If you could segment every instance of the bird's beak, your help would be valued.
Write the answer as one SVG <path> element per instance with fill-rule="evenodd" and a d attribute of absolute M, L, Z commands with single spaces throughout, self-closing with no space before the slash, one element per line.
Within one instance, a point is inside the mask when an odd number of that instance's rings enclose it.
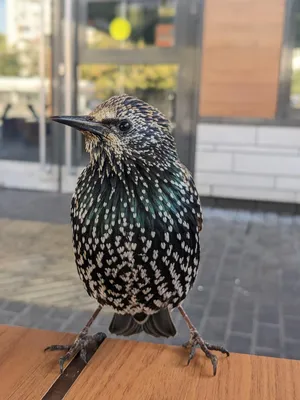
<path fill-rule="evenodd" d="M 51 118 L 53 121 L 58 122 L 76 129 L 80 131 L 83 131 L 92 133 L 98 136 L 103 136 L 103 135 L 107 129 L 104 125 L 97 121 L 92 120 L 89 116 L 52 116 Z"/>

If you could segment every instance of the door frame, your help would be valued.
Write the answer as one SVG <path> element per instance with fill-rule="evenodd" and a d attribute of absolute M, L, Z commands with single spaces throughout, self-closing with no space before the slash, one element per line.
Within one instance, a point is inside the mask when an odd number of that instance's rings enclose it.
<path fill-rule="evenodd" d="M 40 13 L 38 46 L 39 52 L 39 61 L 38 59 L 39 70 L 38 79 L 39 91 L 38 89 L 40 106 L 36 117 L 38 124 L 38 135 L 37 154 L 38 156 L 36 161 L 28 161 L 10 158 L 0 158 L 0 187 L 16 189 L 44 191 L 56 192 L 58 189 L 58 176 L 59 170 L 58 166 L 53 158 L 52 149 L 47 148 L 46 109 L 46 100 L 47 90 L 53 91 L 53 83 L 50 77 L 46 77 L 46 62 L 45 58 L 46 54 L 45 11 L 46 13 L 44 1 L 40 0 L 41 9 Z M 4 119 L 10 107 L 6 107 L 0 118 L 0 146 L 2 146 L 3 125 Z M 32 81 L 32 87 L 35 87 L 36 77 L 28 77 L 27 79 Z M 53 140 L 53 148 L 56 148 L 55 142 Z"/>
<path fill-rule="evenodd" d="M 189 169 L 194 174 L 198 109 L 201 55 L 203 6 L 204 0 L 187 0 L 183 2 L 177 0 L 177 7 L 175 19 L 175 43 L 174 47 L 167 48 L 151 47 L 143 49 L 124 50 L 116 49 L 100 50 L 88 49 L 85 40 L 85 29 L 87 17 L 87 4 L 93 2 L 99 2 L 99 0 L 64 0 L 64 7 L 63 41 L 64 55 L 64 101 L 66 114 L 76 114 L 77 84 L 77 68 L 84 59 L 84 64 L 116 64 L 120 65 L 145 64 L 178 64 L 178 70 L 176 96 L 176 113 L 174 134 L 180 159 Z M 71 128 L 65 127 L 65 159 L 60 176 L 62 181 L 61 188 L 63 192 L 69 192 L 76 183 L 79 167 L 74 166 L 74 158 L 71 135 L 77 134 L 71 132 Z M 61 35 L 57 35 L 57 47 L 61 46 Z"/>

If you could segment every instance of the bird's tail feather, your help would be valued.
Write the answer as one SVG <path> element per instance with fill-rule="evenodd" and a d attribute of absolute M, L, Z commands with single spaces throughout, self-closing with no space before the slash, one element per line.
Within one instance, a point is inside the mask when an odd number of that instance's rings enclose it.
<path fill-rule="evenodd" d="M 139 333 L 145 331 L 146 333 L 155 337 L 168 337 L 176 335 L 176 329 L 173 323 L 170 313 L 168 309 L 162 309 L 156 313 L 148 316 L 148 315 L 141 313 L 132 316 L 128 314 L 124 315 L 117 314 L 115 313 L 109 327 L 110 332 L 117 335 L 128 336 Z"/>
<path fill-rule="evenodd" d="M 109 327 L 109 331 L 112 333 L 117 335 L 128 336 L 142 332 L 143 328 L 142 325 L 138 324 L 131 315 L 127 314 L 125 315 L 117 314 L 115 313 Z"/>

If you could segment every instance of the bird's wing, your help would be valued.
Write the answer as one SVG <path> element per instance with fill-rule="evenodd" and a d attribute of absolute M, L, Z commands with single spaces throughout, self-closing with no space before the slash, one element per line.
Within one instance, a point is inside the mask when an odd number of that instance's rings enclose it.
<path fill-rule="evenodd" d="M 190 172 L 186 166 L 181 163 L 180 164 L 180 165 L 184 173 L 184 176 L 186 180 L 186 182 L 189 187 L 191 192 L 196 194 L 194 195 L 197 196 L 196 202 L 199 207 L 199 214 L 197 214 L 198 218 L 198 223 L 199 231 L 201 231 L 203 227 L 203 215 L 201 203 L 200 196 L 198 192 L 193 178 Z"/>

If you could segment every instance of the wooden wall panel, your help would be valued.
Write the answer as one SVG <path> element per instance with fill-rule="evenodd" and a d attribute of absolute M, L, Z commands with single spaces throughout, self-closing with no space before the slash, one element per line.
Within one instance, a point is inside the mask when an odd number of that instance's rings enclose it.
<path fill-rule="evenodd" d="M 200 116 L 231 117 L 273 118 L 276 112 L 279 71 L 284 20 L 285 0 L 205 0 L 205 5 L 200 93 Z"/>

